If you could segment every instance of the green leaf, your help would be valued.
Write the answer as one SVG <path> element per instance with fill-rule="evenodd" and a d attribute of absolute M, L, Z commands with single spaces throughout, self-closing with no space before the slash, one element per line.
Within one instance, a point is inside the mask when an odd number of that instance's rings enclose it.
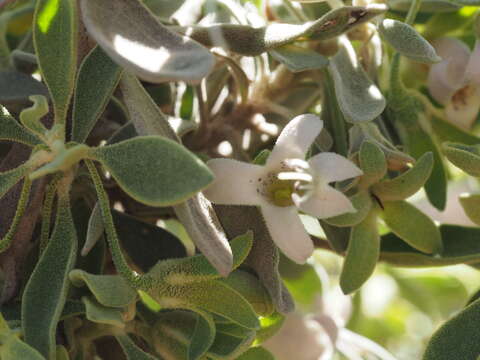
<path fill-rule="evenodd" d="M 200 359 L 204 355 L 214 342 L 216 331 L 214 322 L 212 316 L 205 312 L 201 311 L 196 311 L 197 318 L 194 330 L 192 334 L 188 348 L 188 360 L 195 360 Z"/>
<path fill-rule="evenodd" d="M 70 360 L 69 354 L 67 348 L 66 350 L 65 346 L 59 345 L 57 345 L 56 352 L 56 360 Z"/>
<path fill-rule="evenodd" d="M 176 34 L 162 25 L 144 6 L 139 0 L 118 0 L 114 2 L 99 0 L 81 0 L 80 4 L 83 20 L 89 32 L 108 55 L 116 62 L 126 69 L 144 80 L 155 83 L 174 81 L 184 81 L 192 83 L 197 83 L 211 71 L 215 61 L 213 55 L 205 48 L 190 38 Z"/>
<path fill-rule="evenodd" d="M 111 325 L 122 328 L 126 326 L 123 318 L 122 313 L 119 309 L 106 307 L 101 305 L 95 300 L 85 296 L 81 298 L 85 306 L 85 310 L 86 318 L 91 321 L 95 323 Z"/>
<path fill-rule="evenodd" d="M 101 163 L 117 182 L 121 188 L 136 200 L 151 206 L 168 206 L 185 200 L 204 188 L 213 181 L 213 175 L 207 166 L 182 146 L 170 140 L 156 136 L 144 136 L 124 141 L 116 144 L 93 149 L 90 156 Z"/>
<path fill-rule="evenodd" d="M 368 76 L 359 62 L 352 44 L 346 39 L 340 40 L 340 48 L 337 53 L 330 61 L 330 72 L 334 82 L 335 92 L 339 106 L 346 120 L 352 123 L 370 122 L 380 115 L 384 110 L 386 105 L 386 101 L 378 88 Z"/>
<path fill-rule="evenodd" d="M 474 145 L 480 143 L 480 138 L 469 132 L 467 132 L 457 127 L 451 123 L 439 118 L 435 116 L 430 117 L 432 128 L 434 132 L 441 142 L 452 142 L 461 143 L 465 145 Z"/>
<path fill-rule="evenodd" d="M 260 328 L 257 332 L 255 342 L 255 344 L 261 344 L 270 338 L 278 332 L 281 328 L 285 320 L 285 316 L 278 313 L 274 313 L 269 317 L 264 317 L 260 318 Z"/>
<path fill-rule="evenodd" d="M 478 325 L 480 322 L 480 301 L 476 300 L 454 317 L 442 325 L 434 334 L 429 343 L 423 356 L 423 360 L 438 360 L 463 359 L 477 359 L 480 352 L 480 342 L 477 341 L 480 334 L 480 329 Z"/>
<path fill-rule="evenodd" d="M 458 10 L 460 6 L 453 3 L 457 0 L 423 0 L 421 4 L 420 11 L 423 12 L 433 13 L 442 12 L 450 12 Z M 405 12 L 408 11 L 411 5 L 411 0 L 388 0 L 387 3 L 392 10 L 403 11 Z"/>
<path fill-rule="evenodd" d="M 356 225 L 363 221 L 367 216 L 371 209 L 372 205 L 372 199 L 370 193 L 367 191 L 360 191 L 350 198 L 352 204 L 357 211 L 353 213 L 349 213 L 336 216 L 331 218 L 323 219 L 323 221 L 331 225 L 338 227 L 351 227 Z"/>
<path fill-rule="evenodd" d="M 197 282 L 203 282 L 207 280 L 218 279 L 220 275 L 217 270 L 213 267 L 205 256 L 201 255 L 197 255 L 192 257 L 187 257 L 179 259 L 172 259 L 159 261 L 148 274 L 158 281 L 161 281 L 173 286 L 184 285 Z M 253 240 L 252 232 L 250 231 L 243 235 L 238 236 L 231 241 L 231 246 L 233 254 L 233 269 L 237 268 L 246 258 L 252 246 Z"/>
<path fill-rule="evenodd" d="M 118 275 L 97 275 L 89 274 L 81 270 L 75 269 L 69 273 L 69 279 L 74 285 L 78 287 L 86 285 L 99 303 L 108 307 L 122 308 L 127 306 L 135 301 L 137 297 L 136 291 L 130 287 L 124 278 Z"/>
<path fill-rule="evenodd" d="M 428 152 L 423 155 L 415 164 L 413 167 L 395 178 L 382 181 L 372 187 L 372 191 L 377 197 L 383 201 L 393 201 L 406 199 L 416 193 L 427 181 L 431 175 L 434 164 L 434 158 L 432 153 Z"/>
<path fill-rule="evenodd" d="M 470 146 L 456 143 L 443 143 L 443 152 L 448 159 L 448 160 L 471 176 L 480 177 L 480 145 L 474 145 Z"/>
<path fill-rule="evenodd" d="M 261 347 L 253 347 L 248 350 L 236 359 L 237 360 L 275 360 L 274 356 L 267 350 L 265 348 Z"/>
<path fill-rule="evenodd" d="M 364 141 L 360 148 L 359 157 L 360 167 L 364 173 L 361 179 L 362 186 L 366 187 L 370 185 L 374 184 L 381 180 L 386 175 L 387 171 L 387 163 L 385 155 L 380 147 L 374 143 L 370 141 Z"/>
<path fill-rule="evenodd" d="M 81 251 L 81 255 L 84 256 L 88 255 L 89 251 L 95 246 L 97 242 L 102 236 L 104 232 L 104 228 L 102 216 L 100 207 L 97 201 L 94 207 L 89 218 L 87 231 L 86 238 L 84 245 Z"/>
<path fill-rule="evenodd" d="M 327 58 L 320 54 L 310 49 L 290 44 L 287 44 L 270 50 L 269 53 L 273 58 L 286 66 L 291 72 L 300 72 L 308 70 L 322 69 L 327 66 L 329 62 Z"/>
<path fill-rule="evenodd" d="M 76 81 L 72 122 L 72 141 L 81 143 L 85 142 L 90 132 L 107 105 L 118 83 L 122 71 L 99 46 L 96 46 L 84 59 L 79 71 Z"/>
<path fill-rule="evenodd" d="M 117 340 L 120 344 L 126 356 L 127 360 L 157 360 L 157 358 L 145 352 L 134 343 L 128 335 L 119 335 L 115 336 Z"/>
<path fill-rule="evenodd" d="M 462 194 L 459 198 L 460 203 L 469 219 L 475 223 L 475 224 L 480 225 L 480 194 Z"/>
<path fill-rule="evenodd" d="M 20 114 L 20 121 L 26 129 L 30 131 L 41 138 L 43 137 L 47 130 L 46 128 L 40 120 L 49 112 L 49 108 L 47 98 L 43 96 L 39 95 L 33 95 L 28 98 L 35 104 L 30 107 L 23 110 Z"/>
<path fill-rule="evenodd" d="M 2 197 L 32 169 L 32 167 L 27 163 L 23 164 L 18 167 L 8 171 L 0 173 L 0 198 Z"/>
<path fill-rule="evenodd" d="M 76 258 L 77 244 L 76 232 L 72 218 L 67 193 L 59 197 L 56 223 L 50 240 L 26 285 L 22 299 L 22 326 L 25 341 L 36 349 L 48 359 L 55 360 L 56 344 L 55 337 L 57 325 L 61 315 L 69 287 L 68 274 L 73 266 Z"/>
<path fill-rule="evenodd" d="M 219 281 L 223 282 L 241 294 L 252 306 L 257 314 L 264 316 L 268 316 L 272 314 L 274 310 L 274 307 L 270 298 L 266 290 L 256 277 L 248 272 L 241 270 L 236 270 L 230 274 L 227 278 L 221 279 Z"/>
<path fill-rule="evenodd" d="M 375 268 L 379 256 L 380 244 L 380 239 L 377 228 L 377 215 L 375 211 L 371 211 L 364 221 L 352 228 L 349 243 L 343 265 L 342 271 L 340 277 L 340 285 L 344 294 L 349 294 L 359 289 L 371 276 Z"/>
<path fill-rule="evenodd" d="M 9 70 L 7 71 L 0 71 L 0 103 L 3 105 L 28 104 L 28 98 L 33 95 L 38 95 L 49 96 L 47 88 L 41 82 L 26 74 L 16 71 Z"/>
<path fill-rule="evenodd" d="M 390 44 L 394 49 L 402 55 L 412 60 L 422 63 L 430 64 L 439 62 L 442 59 L 437 55 L 433 46 L 426 40 L 411 26 L 403 22 L 391 19 L 384 19 L 378 27 L 380 33 Z"/>
<path fill-rule="evenodd" d="M 54 106 L 56 122 L 60 124 L 65 123 L 69 103 L 74 87 L 77 57 L 77 24 L 76 1 L 72 0 L 38 0 L 35 11 L 33 36 L 36 54 L 37 54 L 39 66 L 52 98 Z"/>
<path fill-rule="evenodd" d="M 255 332 L 251 331 L 246 334 L 242 336 L 235 336 L 218 330 L 214 342 L 207 353 L 208 356 L 215 360 L 228 359 L 235 359 L 241 354 L 248 349 L 254 340 L 255 336 Z"/>
<path fill-rule="evenodd" d="M 282 278 L 295 300 L 295 304 L 302 306 L 302 309 L 312 309 L 312 307 L 315 303 L 319 294 L 322 292 L 322 285 L 319 277 L 315 269 L 312 265 L 306 264 L 302 265 L 295 263 L 283 255 L 280 264 L 280 271 Z"/>
<path fill-rule="evenodd" d="M 442 241 L 440 231 L 430 218 L 411 204 L 405 201 L 389 201 L 383 203 L 383 211 L 382 215 L 386 224 L 394 233 L 405 241 L 411 246 L 425 253 L 440 253 L 442 250 Z"/>
<path fill-rule="evenodd" d="M 46 360 L 39 352 L 22 341 L 16 336 L 12 334 L 8 337 L 6 341 L 2 343 L 0 350 L 0 355 L 2 360 Z"/>
<path fill-rule="evenodd" d="M 22 143 L 29 146 L 33 147 L 41 143 L 40 139 L 28 131 L 17 122 L 13 117 L 6 115 L 0 114 L 0 140 L 14 141 Z"/>
<path fill-rule="evenodd" d="M 478 240 L 480 237 L 480 229 L 477 227 L 468 227 L 453 225 L 440 225 L 440 230 L 443 246 L 443 250 L 441 254 L 429 255 L 423 253 L 410 246 L 394 234 L 392 233 L 382 236 L 381 260 L 397 266 L 412 267 L 424 267 L 441 266 L 461 264 L 475 264 L 480 262 L 480 243 Z"/>

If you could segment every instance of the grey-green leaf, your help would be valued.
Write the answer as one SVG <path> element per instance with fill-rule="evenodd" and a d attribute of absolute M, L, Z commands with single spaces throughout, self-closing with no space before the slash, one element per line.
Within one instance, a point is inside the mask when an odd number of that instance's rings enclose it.
<path fill-rule="evenodd" d="M 206 165 L 200 161 L 197 157 L 180 145 L 170 140 L 157 136 L 145 136 L 128 140 L 112 145 L 96 148 L 91 153 L 91 157 L 101 163 L 117 182 L 121 188 L 138 201 L 151 206 L 169 206 L 185 200 L 204 188 L 213 181 L 213 175 Z"/>
<path fill-rule="evenodd" d="M 114 2 L 101 0 L 82 0 L 80 3 L 83 19 L 88 31 L 108 55 L 116 62 L 144 80 L 156 83 L 171 81 L 184 81 L 192 83 L 197 83 L 211 71 L 215 61 L 213 55 L 205 48 L 190 38 L 176 34 L 162 25 L 146 7 L 139 0 L 118 0 Z"/>
<path fill-rule="evenodd" d="M 72 124 L 72 141 L 84 143 L 92 129 L 108 103 L 114 90 L 119 81 L 122 70 L 98 45 L 86 56 L 80 68 L 76 83 L 74 101 Z"/>
<path fill-rule="evenodd" d="M 88 224 L 86 239 L 83 247 L 81 251 L 81 256 L 86 256 L 89 252 L 95 245 L 100 239 L 104 232 L 104 227 L 101 210 L 99 203 L 97 202 L 93 209 L 89 219 Z"/>
<path fill-rule="evenodd" d="M 352 204 L 357 211 L 353 213 L 348 213 L 322 220 L 329 224 L 338 227 L 350 227 L 355 226 L 361 222 L 366 218 L 372 207 L 372 199 L 370 193 L 367 191 L 360 191 L 350 198 Z"/>
<path fill-rule="evenodd" d="M 31 166 L 27 163 L 26 163 L 14 169 L 1 173 L 0 174 L 0 198 L 4 196 L 8 191 L 11 188 L 18 182 L 31 170 Z"/>
<path fill-rule="evenodd" d="M 469 219 L 475 223 L 475 224 L 480 225 L 480 194 L 462 194 L 459 198 L 460 203 Z"/>
<path fill-rule="evenodd" d="M 329 62 L 327 58 L 320 54 L 310 49 L 290 44 L 289 44 L 269 50 L 269 54 L 275 59 L 286 66 L 291 72 L 300 72 L 308 70 L 322 69 L 327 66 Z"/>
<path fill-rule="evenodd" d="M 29 146 L 33 147 L 41 143 L 40 139 L 39 139 L 34 135 L 19 124 L 15 119 L 10 116 L 0 114 L 0 140 L 14 141 L 22 143 Z"/>
<path fill-rule="evenodd" d="M 340 278 L 340 285 L 342 290 L 345 294 L 349 294 L 357 290 L 367 281 L 374 271 L 379 256 L 380 244 L 380 239 L 377 228 L 377 216 L 375 211 L 371 211 L 365 220 L 356 226 L 352 228 L 348 246 Z"/>
<path fill-rule="evenodd" d="M 55 228 L 49 242 L 26 285 L 22 299 L 22 325 L 25 341 L 49 360 L 55 360 L 56 344 L 55 336 L 58 322 L 60 318 L 69 287 L 68 274 L 73 266 L 76 258 L 77 244 L 76 231 L 72 218 L 67 193 L 59 197 Z"/>
<path fill-rule="evenodd" d="M 397 20 L 389 19 L 384 19 L 380 24 L 378 28 L 383 37 L 390 43 L 394 49 L 402 55 L 412 60 L 427 64 L 439 62 L 441 59 L 436 53 L 434 47 L 417 32 L 412 26 Z"/>
<path fill-rule="evenodd" d="M 478 339 L 480 335 L 480 329 L 478 325 L 480 322 L 480 300 L 476 300 L 459 313 L 454 317 L 442 325 L 434 334 L 429 343 L 423 356 L 423 360 L 432 360 L 469 359 L 473 360 L 477 359 L 480 352 L 480 343 Z"/>
<path fill-rule="evenodd" d="M 400 175 L 392 179 L 385 180 L 373 186 L 372 191 L 375 195 L 383 201 L 393 201 L 406 199 L 416 193 L 427 181 L 431 175 L 434 163 L 433 153 L 428 152 L 421 157 L 412 168 Z"/>
<path fill-rule="evenodd" d="M 11 334 L 2 344 L 2 346 L 0 349 L 0 355 L 2 360 L 46 360 L 39 352 L 22 341 L 15 335 Z"/>
<path fill-rule="evenodd" d="M 35 49 L 38 59 L 39 66 L 52 98 L 54 106 L 56 119 L 57 123 L 64 123 L 74 86 L 77 58 L 77 24 L 76 1 L 72 0 L 39 0 L 36 6 L 34 22 L 35 24 L 33 34 Z"/>
<path fill-rule="evenodd" d="M 215 338 L 216 329 L 215 328 L 215 324 L 211 315 L 203 311 L 196 311 L 197 318 L 194 330 L 192 334 L 188 348 L 188 360 L 196 360 L 201 358 L 207 351 L 213 343 Z"/>
<path fill-rule="evenodd" d="M 116 326 L 122 328 L 126 325 L 122 317 L 122 313 L 119 309 L 106 307 L 101 305 L 95 300 L 88 297 L 82 297 L 82 301 L 85 306 L 85 310 L 86 318 L 91 321 L 96 323 Z"/>
<path fill-rule="evenodd" d="M 236 359 L 237 360 L 275 360 L 274 356 L 267 350 L 265 348 L 261 347 L 252 347 Z"/>
<path fill-rule="evenodd" d="M 455 143 L 443 143 L 443 152 L 448 159 L 448 160 L 471 176 L 480 177 L 480 145 L 475 145 L 469 146 L 461 144 Z"/>
<path fill-rule="evenodd" d="M 342 39 L 340 43 L 340 48 L 338 52 L 330 61 L 330 71 L 334 81 L 335 93 L 341 110 L 346 120 L 352 123 L 359 123 L 372 121 L 384 111 L 386 105 L 386 101 L 379 89 L 368 76 L 359 62 L 353 46 L 348 39 Z"/>
<path fill-rule="evenodd" d="M 364 174 L 361 179 L 361 184 L 365 187 L 376 183 L 382 179 L 386 175 L 387 171 L 387 161 L 384 153 L 380 147 L 373 142 L 369 141 L 364 141 L 360 147 L 359 158 L 360 166 Z"/>
<path fill-rule="evenodd" d="M 425 253 L 440 253 L 442 250 L 442 244 L 441 235 L 439 229 L 429 217 L 408 202 L 404 201 L 389 201 L 383 203 L 384 210 L 383 215 L 384 220 L 388 227 L 397 235 L 413 247 Z"/>
<path fill-rule="evenodd" d="M 157 358 L 145 352 L 134 343 L 128 335 L 117 335 L 116 338 L 120 344 L 126 356 L 127 360 L 157 360 Z"/>
<path fill-rule="evenodd" d="M 95 275 L 87 273 L 82 270 L 75 269 L 69 273 L 69 279 L 74 285 L 79 287 L 86 285 L 99 303 L 108 307 L 122 308 L 127 306 L 136 300 L 137 294 L 135 290 L 129 286 L 125 279 L 118 275 Z"/>
<path fill-rule="evenodd" d="M 48 96 L 48 91 L 45 85 L 28 75 L 17 71 L 8 70 L 8 71 L 0 71 L 0 103 L 4 105 L 25 104 L 28 102 L 28 98 L 32 95 L 39 95 Z"/>

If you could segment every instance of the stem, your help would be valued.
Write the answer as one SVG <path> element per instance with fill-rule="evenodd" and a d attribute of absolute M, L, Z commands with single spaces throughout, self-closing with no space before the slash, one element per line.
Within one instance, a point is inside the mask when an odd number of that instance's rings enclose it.
<path fill-rule="evenodd" d="M 412 0 L 408 13 L 405 20 L 405 23 L 412 26 L 418 13 L 421 5 L 421 1 L 423 0 Z"/>
<path fill-rule="evenodd" d="M 128 282 L 134 289 L 148 289 L 150 284 L 147 277 L 139 274 L 131 269 L 125 257 L 122 252 L 119 239 L 115 229 L 113 218 L 110 209 L 110 205 L 107 193 L 105 191 L 98 172 L 95 166 L 91 160 L 85 160 L 85 162 L 96 190 L 104 224 L 108 242 L 112 255 L 113 261 L 117 270 Z"/>
<path fill-rule="evenodd" d="M 29 197 L 32 184 L 28 177 L 24 177 L 24 182 L 18 203 L 17 210 L 15 214 L 14 218 L 8 231 L 6 235 L 0 241 L 0 253 L 4 252 L 10 247 L 20 221 L 25 211 L 28 204 Z"/>

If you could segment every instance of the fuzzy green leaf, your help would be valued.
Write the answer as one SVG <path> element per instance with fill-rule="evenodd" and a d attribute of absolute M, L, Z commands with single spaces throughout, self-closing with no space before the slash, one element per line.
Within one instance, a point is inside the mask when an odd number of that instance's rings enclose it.
<path fill-rule="evenodd" d="M 97 241 L 101 238 L 104 232 L 104 228 L 102 216 L 100 207 L 97 201 L 92 211 L 89 219 L 85 243 L 81 251 L 81 256 L 86 256 L 92 248 L 96 245 Z"/>
<path fill-rule="evenodd" d="M 393 201 L 406 199 L 416 193 L 424 185 L 431 175 L 434 164 L 434 159 L 433 154 L 429 152 L 423 155 L 415 164 L 412 168 L 400 175 L 392 179 L 385 180 L 373 186 L 372 191 L 377 197 L 383 201 Z"/>
<path fill-rule="evenodd" d="M 54 106 L 56 121 L 61 124 L 65 123 L 65 120 L 74 86 L 76 69 L 77 55 L 77 24 L 76 1 L 72 0 L 39 0 L 36 6 L 35 13 L 33 34 L 35 49 L 38 59 L 39 66 L 52 98 Z"/>
<path fill-rule="evenodd" d="M 125 323 L 122 316 L 122 312 L 118 309 L 106 307 L 101 305 L 95 300 L 88 297 L 82 297 L 82 301 L 85 306 L 85 310 L 86 318 L 91 321 L 95 323 L 111 325 L 123 328 L 125 325 Z"/>
<path fill-rule="evenodd" d="M 136 200 L 151 206 L 168 206 L 185 200 L 204 188 L 213 181 L 213 175 L 206 165 L 200 161 L 197 157 L 180 145 L 170 140 L 156 136 L 144 136 L 124 141 L 116 144 L 93 149 L 91 153 L 92 158 L 100 162 L 118 183 L 120 187 Z"/>
<path fill-rule="evenodd" d="M 38 95 L 49 96 L 46 86 L 31 76 L 17 71 L 7 70 L 9 71 L 0 71 L 0 103 L 4 105 L 24 104 L 28 104 L 28 98 L 33 95 Z"/>
<path fill-rule="evenodd" d="M 464 195 L 462 194 L 459 198 L 460 203 L 469 219 L 475 223 L 475 224 L 480 225 L 480 194 L 468 194 Z"/>
<path fill-rule="evenodd" d="M 327 58 L 320 54 L 312 50 L 291 44 L 287 44 L 270 50 L 269 53 L 273 58 L 286 66 L 291 72 L 300 72 L 308 70 L 322 69 L 327 66 L 329 62 Z"/>
<path fill-rule="evenodd" d="M 187 257 L 179 259 L 172 259 L 159 261 L 148 274 L 155 279 L 163 281 L 173 286 L 186 285 L 192 283 L 215 279 L 220 277 L 218 271 L 213 267 L 205 256 L 201 255 L 197 255 L 192 257 Z M 233 252 L 233 269 L 237 268 L 246 258 L 252 246 L 253 240 L 252 231 L 247 233 L 232 240 L 230 244 Z"/>
<path fill-rule="evenodd" d="M 10 116 L 0 114 L 0 140 L 14 141 L 22 143 L 29 146 L 33 147 L 41 143 L 40 139 L 28 131 L 18 123 L 15 119 Z"/>
<path fill-rule="evenodd" d="M 443 250 L 441 254 L 429 255 L 421 252 L 408 245 L 407 243 L 392 233 L 382 236 L 381 260 L 393 265 L 408 267 L 424 267 L 441 266 L 461 264 L 475 264 L 480 262 L 480 243 L 478 240 L 480 237 L 480 229 L 477 227 L 468 227 L 453 225 L 440 225 L 440 230 L 443 246 Z"/>
<path fill-rule="evenodd" d="M 226 278 L 219 280 L 231 287 L 242 295 L 252 306 L 257 314 L 264 316 L 269 316 L 274 312 L 274 307 L 269 295 L 264 287 L 254 275 L 242 270 L 237 270 L 233 272 Z"/>
<path fill-rule="evenodd" d="M 84 143 L 92 129 L 108 103 L 119 81 L 122 69 L 112 61 L 108 55 L 97 45 L 84 59 L 79 71 L 76 82 L 73 111 L 72 126 L 72 141 Z"/>
<path fill-rule="evenodd" d="M 345 294 L 349 294 L 359 289 L 371 276 L 375 268 L 379 256 L 380 244 L 380 239 L 377 228 L 377 216 L 375 211 L 371 211 L 364 221 L 352 228 L 350 236 L 349 243 L 342 270 L 340 277 L 340 285 L 342 290 Z"/>
<path fill-rule="evenodd" d="M 457 10 L 462 6 L 454 4 L 455 0 L 423 0 L 421 4 L 420 11 L 423 12 L 433 13 L 442 12 L 452 12 Z M 407 12 L 411 5 L 411 0 L 388 0 L 387 3 L 389 7 L 393 10 L 402 11 Z"/>
<path fill-rule="evenodd" d="M 116 338 L 120 344 L 123 350 L 127 360 L 157 360 L 157 358 L 145 352 L 134 343 L 128 335 L 117 335 Z"/>
<path fill-rule="evenodd" d="M 110 307 L 122 308 L 127 306 L 136 300 L 137 294 L 135 290 L 129 286 L 125 279 L 118 275 L 97 275 L 89 274 L 81 270 L 75 269 L 69 273 L 69 279 L 74 285 L 78 287 L 86 285 L 99 303 L 105 306 Z"/>
<path fill-rule="evenodd" d="M 76 258 L 77 244 L 76 232 L 72 218 L 67 194 L 59 198 L 56 223 L 50 240 L 26 285 L 22 299 L 22 325 L 25 341 L 36 349 L 49 360 L 55 360 L 56 346 L 55 336 L 58 321 L 59 321 L 69 288 L 68 275 L 74 264 Z"/>
<path fill-rule="evenodd" d="M 207 353 L 207 355 L 213 359 L 218 360 L 237 359 L 238 356 L 247 350 L 255 339 L 255 332 L 251 331 L 246 333 L 241 336 L 237 336 L 221 331 L 217 328 L 217 333 L 214 342 L 211 347 Z"/>
<path fill-rule="evenodd" d="M 31 170 L 31 166 L 27 163 L 26 163 L 14 169 L 1 173 L 0 174 L 0 198 L 4 196 L 8 191 L 11 188 L 17 183 Z"/>
<path fill-rule="evenodd" d="M 471 176 L 480 177 L 480 145 L 475 145 L 469 146 L 461 144 L 455 143 L 443 143 L 443 152 L 448 159 L 448 160 Z"/>
<path fill-rule="evenodd" d="M 334 81 L 335 93 L 341 110 L 346 120 L 352 123 L 359 123 L 372 121 L 384 111 L 386 105 L 386 101 L 378 88 L 368 76 L 358 60 L 354 49 L 352 45 L 346 38 L 340 41 L 341 46 L 337 54 L 330 60 L 330 71 Z"/>
<path fill-rule="evenodd" d="M 441 142 L 450 142 L 461 143 L 465 145 L 474 145 L 480 143 L 480 138 L 471 133 L 459 128 L 451 123 L 440 118 L 435 116 L 430 116 L 431 121 L 432 129 Z"/>
<path fill-rule="evenodd" d="M 480 322 L 480 300 L 476 300 L 459 313 L 454 317 L 445 323 L 435 332 L 426 349 L 423 360 L 432 360 L 469 359 L 473 360 L 478 359 L 480 352 L 480 342 L 477 340 L 480 335 L 480 329 L 478 325 Z"/>
<path fill-rule="evenodd" d="M 274 356 L 267 350 L 265 348 L 261 347 L 254 347 L 248 350 L 236 359 L 237 360 L 275 360 Z"/>
<path fill-rule="evenodd" d="M 353 213 L 349 213 L 336 216 L 331 218 L 323 219 L 326 223 L 338 227 L 351 227 L 356 225 L 363 221 L 367 216 L 371 209 L 372 205 L 372 199 L 370 193 L 367 191 L 360 191 L 350 198 L 352 204 L 357 211 Z"/>
<path fill-rule="evenodd" d="M 360 166 L 364 174 L 361 179 L 362 186 L 368 186 L 376 183 L 382 179 L 386 175 L 387 171 L 387 162 L 384 153 L 380 147 L 374 143 L 369 141 L 364 141 L 360 147 L 359 158 Z"/>
<path fill-rule="evenodd" d="M 22 341 L 16 336 L 12 334 L 7 339 L 2 345 L 0 349 L 0 355 L 2 360 L 46 360 L 39 352 Z"/>
<path fill-rule="evenodd" d="M 190 38 L 176 34 L 162 25 L 144 5 L 139 0 L 118 0 L 114 2 L 99 0 L 81 0 L 80 4 L 85 25 L 92 36 L 109 56 L 116 62 L 137 76 L 147 81 L 157 83 L 169 81 L 184 81 L 192 83 L 197 83 L 211 71 L 215 61 L 213 55 L 205 48 Z"/>
<path fill-rule="evenodd" d="M 35 104 L 30 107 L 23 110 L 20 114 L 20 121 L 25 128 L 29 130 L 36 135 L 42 137 L 47 130 L 44 125 L 40 122 L 41 118 L 49 112 L 49 108 L 47 98 L 43 96 L 39 95 L 33 95 L 28 98 Z"/>
<path fill-rule="evenodd" d="M 201 358 L 207 351 L 213 343 L 215 338 L 216 331 L 215 324 L 211 315 L 205 312 L 201 311 L 196 311 L 197 318 L 194 330 L 192 334 L 188 348 L 188 360 L 196 360 Z"/>
<path fill-rule="evenodd" d="M 413 247 L 425 253 L 440 253 L 442 249 L 442 243 L 440 231 L 430 218 L 411 204 L 405 201 L 389 201 L 383 203 L 384 210 L 382 215 L 385 222 L 390 229 L 397 235 Z"/>
<path fill-rule="evenodd" d="M 390 44 L 394 49 L 402 55 L 412 60 L 427 64 L 440 62 L 441 58 L 437 55 L 433 46 L 426 40 L 411 26 L 400 21 L 389 19 L 384 19 L 378 27 L 381 34 Z"/>

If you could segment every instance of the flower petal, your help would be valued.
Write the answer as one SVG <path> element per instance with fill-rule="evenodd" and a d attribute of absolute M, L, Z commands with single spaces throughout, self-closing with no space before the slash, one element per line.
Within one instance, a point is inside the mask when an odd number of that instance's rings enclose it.
<path fill-rule="evenodd" d="M 323 127 L 323 121 L 316 116 L 311 114 L 304 114 L 296 117 L 289 122 L 281 132 L 271 153 L 267 161 L 267 167 L 278 165 L 282 160 L 294 158 L 304 159 L 307 151 L 315 139 L 320 133 Z"/>
<path fill-rule="evenodd" d="M 363 174 L 363 173 L 353 162 L 342 156 L 335 153 L 327 152 L 318 154 L 309 159 L 308 163 L 314 171 L 315 177 L 317 176 L 321 178 L 321 180 L 327 183 L 335 181 L 340 181 L 359 176 Z"/>
<path fill-rule="evenodd" d="M 302 264 L 310 257 L 314 250 L 313 243 L 306 231 L 294 206 L 284 207 L 280 207 L 268 204 L 261 206 L 261 211 L 270 234 L 274 242 L 287 257 L 296 262 Z"/>
<path fill-rule="evenodd" d="M 454 92 L 465 85 L 465 71 L 470 58 L 470 52 L 467 46 L 462 42 L 456 39 L 450 38 L 442 38 L 437 40 L 433 43 L 438 55 L 442 57 L 443 61 L 437 64 L 431 66 L 428 79 L 428 87 L 431 94 L 439 103 L 446 104 Z"/>
<path fill-rule="evenodd" d="M 480 41 L 477 40 L 473 51 L 470 57 L 466 70 L 466 77 L 469 82 L 477 84 L 480 84 Z"/>
<path fill-rule="evenodd" d="M 319 219 L 327 218 L 350 212 L 354 212 L 356 211 L 348 197 L 347 197 L 341 192 L 327 185 L 316 188 L 310 195 L 301 197 L 296 194 L 292 194 L 292 198 L 298 208 L 308 214 Z"/>
<path fill-rule="evenodd" d="M 450 122 L 463 129 L 470 130 L 478 115 L 480 107 L 480 89 L 473 86 L 468 86 L 458 92 L 446 106 L 445 109 L 445 116 Z"/>
<path fill-rule="evenodd" d="M 257 191 L 257 185 L 265 174 L 265 168 L 261 166 L 246 163 L 230 159 L 211 159 L 207 164 L 213 172 L 215 176 L 214 182 L 204 191 L 204 195 L 212 202 L 218 204 L 249 205 L 261 205 L 265 200 Z"/>

